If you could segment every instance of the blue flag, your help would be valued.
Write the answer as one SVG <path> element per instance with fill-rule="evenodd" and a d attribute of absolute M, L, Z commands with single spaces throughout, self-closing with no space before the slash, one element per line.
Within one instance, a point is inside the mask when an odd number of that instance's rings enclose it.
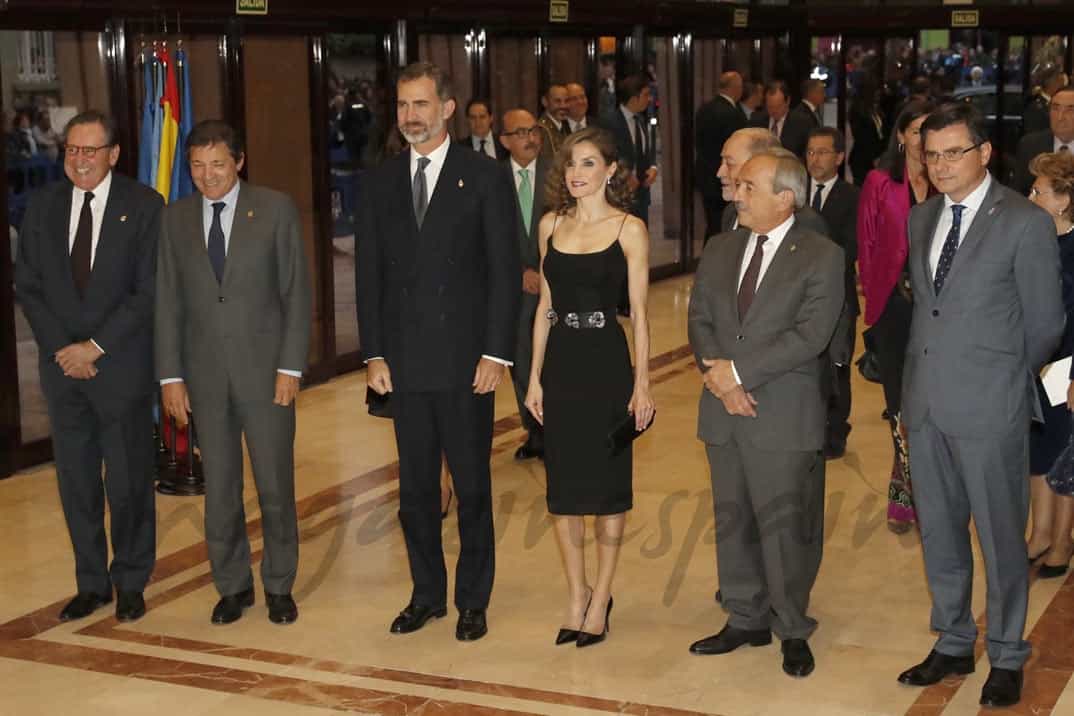
<path fill-rule="evenodd" d="M 156 112 L 155 81 L 153 66 L 155 60 L 148 58 L 143 58 L 144 80 L 144 103 L 142 115 L 139 151 L 138 181 L 148 186 L 153 186 L 155 181 L 155 173 L 153 169 L 153 157 L 157 150 L 153 142 L 155 116 Z"/>
<path fill-rule="evenodd" d="M 169 203 L 193 193 L 193 186 L 189 170 L 189 164 L 186 158 L 186 140 L 193 127 L 193 112 L 191 94 L 189 69 L 185 50 L 179 49 L 176 56 L 180 87 L 179 120 L 179 129 L 175 152 L 170 190 Z"/>

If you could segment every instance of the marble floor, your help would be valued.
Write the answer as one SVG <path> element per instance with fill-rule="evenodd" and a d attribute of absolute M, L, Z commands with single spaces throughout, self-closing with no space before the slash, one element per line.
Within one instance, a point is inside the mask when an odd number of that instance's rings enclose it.
<path fill-rule="evenodd" d="M 929 601 L 917 534 L 895 535 L 886 530 L 885 511 L 890 452 L 878 386 L 854 379 L 853 432 L 846 457 L 828 464 L 825 557 L 810 609 L 821 625 L 811 640 L 818 667 L 811 677 L 795 681 L 781 673 L 779 645 L 696 658 L 686 651 L 691 641 L 719 630 L 726 618 L 715 601 L 714 528 L 704 451 L 694 436 L 699 380 L 686 347 L 685 315 L 691 280 L 685 276 L 652 287 L 653 386 L 660 417 L 635 450 L 635 498 L 618 572 L 611 632 L 607 642 L 587 650 L 552 646 L 566 592 L 545 506 L 541 463 L 515 461 L 512 456 L 522 434 L 509 386 L 499 389 L 492 461 L 498 564 L 487 638 L 465 645 L 454 640 L 454 612 L 409 636 L 390 635 L 387 626 L 409 597 L 409 578 L 397 511 L 396 454 L 390 423 L 365 414 L 363 374 L 350 375 L 304 391 L 298 400 L 297 483 L 302 557 L 295 592 L 302 613 L 297 624 L 281 628 L 268 623 L 259 586 L 256 606 L 237 624 L 214 628 L 208 618 L 215 599 L 203 539 L 200 498 L 158 498 L 158 565 L 146 595 L 150 612 L 137 623 L 120 625 L 105 608 L 79 622 L 60 624 L 56 616 L 74 588 L 73 562 L 50 465 L 0 481 L 0 557 L 5 569 L 0 591 L 0 714 L 319 714 L 333 711 L 372 714 L 595 714 L 764 716 L 775 715 L 977 715 L 979 691 L 989 669 L 979 645 L 977 673 L 924 689 L 903 688 L 894 677 L 926 654 L 934 640 L 928 629 Z M 1019 714 L 1074 714 L 1074 584 L 1061 579 L 1033 581 L 1027 631 L 1034 646 Z M 261 544 L 256 498 L 247 475 L 247 513 L 256 562 Z M 450 515 L 444 526 L 449 566 L 458 552 L 457 522 Z M 973 606 L 983 622 L 985 584 L 978 567 Z"/>

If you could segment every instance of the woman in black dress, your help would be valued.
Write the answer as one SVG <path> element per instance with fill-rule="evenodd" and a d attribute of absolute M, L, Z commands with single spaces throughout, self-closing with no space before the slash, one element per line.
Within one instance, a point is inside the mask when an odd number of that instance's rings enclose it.
<path fill-rule="evenodd" d="M 1030 434 L 1030 464 L 1032 528 L 1027 550 L 1031 562 L 1044 557 L 1038 576 L 1043 578 L 1058 577 L 1065 574 L 1074 550 L 1071 540 L 1071 530 L 1074 519 L 1074 500 L 1068 476 L 1070 459 L 1056 460 L 1071 440 L 1072 423 L 1070 410 L 1074 409 L 1074 395 L 1068 396 L 1068 403 L 1052 406 L 1038 380 L 1038 387 L 1044 420 L 1043 424 L 1033 423 Z M 1030 164 L 1030 172 L 1036 177 L 1029 198 L 1048 213 L 1056 224 L 1062 267 L 1062 289 L 1067 318 L 1063 340 L 1053 356 L 1052 361 L 1071 355 L 1074 344 L 1074 158 L 1068 153 L 1048 153 L 1037 156 Z"/>
<path fill-rule="evenodd" d="M 542 264 L 542 288 L 533 333 L 533 357 L 526 406 L 544 427 L 548 510 L 554 516 L 555 531 L 569 587 L 567 610 L 556 644 L 575 642 L 580 648 L 604 640 L 613 603 L 611 589 L 627 513 L 632 507 L 632 453 L 629 447 L 614 456 L 607 443 L 610 430 L 632 413 L 637 431 L 647 427 L 655 411 L 649 388 L 649 337 L 646 304 L 648 284 L 648 236 L 644 222 L 630 215 L 629 168 L 619 166 L 614 138 L 604 129 L 586 129 L 567 138 L 558 152 L 546 192 L 552 210 L 540 220 L 539 239 Z M 585 515 L 595 515 L 598 571 L 592 587 L 587 580 L 584 555 Z M 616 319 L 616 307 L 624 281 L 628 284 L 635 363 L 633 370 L 625 334 Z"/>

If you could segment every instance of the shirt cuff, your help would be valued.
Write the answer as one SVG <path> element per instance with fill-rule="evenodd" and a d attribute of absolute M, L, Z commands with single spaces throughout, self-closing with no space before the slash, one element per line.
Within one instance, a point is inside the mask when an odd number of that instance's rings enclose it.
<path fill-rule="evenodd" d="M 386 359 L 382 356 L 373 356 L 375 357 L 371 357 L 364 360 L 363 363 L 367 365 L 369 362 L 377 360 L 384 360 Z"/>
<path fill-rule="evenodd" d="M 95 340 L 91 338 L 90 341 L 101 353 L 102 355 L 106 353 L 104 350 Z"/>
<path fill-rule="evenodd" d="M 731 369 L 734 377 L 736 381 L 739 385 L 742 385 L 742 381 L 735 367 L 734 361 L 731 361 Z"/>
<path fill-rule="evenodd" d="M 485 354 L 482 354 L 482 358 L 490 360 L 501 365 L 509 367 L 513 366 L 513 362 L 489 355 Z"/>
<path fill-rule="evenodd" d="M 169 378 L 160 380 L 160 385 L 164 385 L 172 383 L 179 383 L 184 382 L 182 378 Z"/>
<path fill-rule="evenodd" d="M 293 377 L 300 378 L 302 377 L 302 371 L 297 371 L 282 369 L 278 369 L 278 373 L 286 375 Z"/>

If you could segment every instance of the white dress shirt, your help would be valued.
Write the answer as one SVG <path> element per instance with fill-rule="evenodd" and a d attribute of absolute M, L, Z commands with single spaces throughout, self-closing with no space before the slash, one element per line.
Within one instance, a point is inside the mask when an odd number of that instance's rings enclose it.
<path fill-rule="evenodd" d="M 767 238 L 761 248 L 762 255 L 755 292 L 759 290 L 764 276 L 771 264 L 774 257 L 787 234 L 795 222 L 793 213 L 789 218 L 766 234 Z M 736 288 L 736 294 L 741 285 L 756 247 L 758 234 L 752 231 L 747 242 L 740 267 Z M 731 367 L 736 381 L 741 385 L 741 380 L 732 360 Z"/>
<path fill-rule="evenodd" d="M 587 125 L 587 119 L 588 118 L 584 117 L 578 121 L 568 118 L 569 127 L 572 133 L 588 128 Z"/>
<path fill-rule="evenodd" d="M 485 140 L 485 147 L 483 151 L 486 155 L 496 160 L 496 151 L 493 143 L 495 140 L 493 134 L 491 132 L 485 137 L 479 137 L 471 135 L 471 140 L 472 148 L 478 152 L 482 152 L 481 145 L 482 138 Z"/>
<path fill-rule="evenodd" d="M 94 195 L 90 205 L 92 220 L 90 265 L 92 271 L 99 242 L 112 179 L 112 174 L 110 170 L 97 186 L 90 192 Z M 79 221 L 86 192 L 76 186 L 72 186 L 72 196 L 71 213 L 69 219 L 69 254 L 73 249 Z M 103 354 L 105 350 L 91 337 L 92 344 Z"/>
<path fill-rule="evenodd" d="M 955 203 L 945 194 L 943 208 L 936 230 L 932 238 L 929 254 L 931 276 L 935 277 L 936 268 L 938 264 L 947 235 L 953 223 L 953 213 L 951 208 Z M 978 211 L 992 183 L 992 176 L 988 172 L 980 185 L 975 189 L 962 201 L 958 203 L 964 207 L 961 213 L 959 239 L 959 247 Z"/>
<path fill-rule="evenodd" d="M 229 251 L 231 235 L 237 206 L 237 202 L 241 187 L 241 182 L 237 181 L 233 187 L 223 197 L 213 200 L 202 195 L 204 239 L 207 249 L 214 212 L 213 204 L 223 202 L 226 206 L 221 210 L 220 217 L 221 228 L 224 235 L 225 258 Z M 302 372 L 280 368 L 276 372 L 298 378 L 302 378 Z M 178 382 L 183 382 L 182 378 L 174 377 L 160 380 L 161 385 Z"/>
<path fill-rule="evenodd" d="M 637 142 L 635 118 L 636 114 L 628 109 L 625 105 L 620 105 L 620 110 L 626 121 L 629 132 L 633 142 Z M 640 117 L 642 125 L 641 139 L 642 145 L 639 149 L 641 153 L 645 154 L 649 140 L 646 120 L 644 117 Z"/>
<path fill-rule="evenodd" d="M 782 131 L 784 122 L 786 118 L 786 114 L 784 117 L 777 120 L 770 117 L 770 123 L 769 127 L 772 134 L 776 136 L 777 138 L 781 138 Z"/>
<path fill-rule="evenodd" d="M 430 206 L 437 182 L 447 156 L 450 143 L 449 137 L 445 135 L 443 142 L 435 149 L 426 156 L 431 162 L 425 168 L 427 195 Z M 412 186 L 415 175 L 418 170 L 418 159 L 420 155 L 412 146 L 409 153 L 410 157 L 410 173 Z M 513 366 L 513 362 L 483 353 L 482 357 L 508 367 Z M 374 356 L 364 360 L 366 364 L 374 360 L 383 360 L 384 356 Z M 517 188 L 517 174 L 516 176 L 516 190 Z"/>
<path fill-rule="evenodd" d="M 1064 143 L 1057 137 L 1053 137 L 1053 151 L 1057 152 L 1061 151 L 1061 148 L 1065 146 L 1067 150 L 1074 154 L 1074 141 Z"/>
<path fill-rule="evenodd" d="M 817 187 L 823 184 L 821 191 L 821 208 L 823 208 L 832 189 L 837 180 L 837 176 L 834 175 L 822 183 L 811 177 L 809 187 L 810 191 L 807 203 L 808 206 L 813 207 L 814 195 L 817 191 Z"/>

